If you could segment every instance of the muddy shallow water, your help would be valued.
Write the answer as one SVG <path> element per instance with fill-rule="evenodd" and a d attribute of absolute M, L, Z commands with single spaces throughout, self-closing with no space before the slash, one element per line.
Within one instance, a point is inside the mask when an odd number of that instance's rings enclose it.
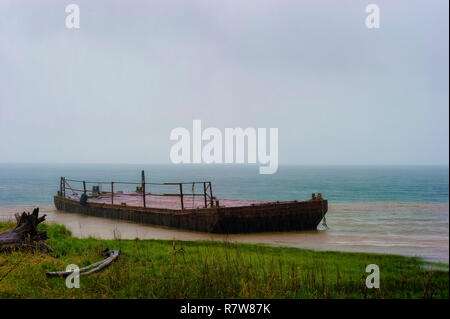
<path fill-rule="evenodd" d="M 130 239 L 139 238 L 144 239 L 209 240 L 225 240 L 234 242 L 255 243 L 322 250 L 354 251 L 397 254 L 411 256 L 418 256 L 430 261 L 439 261 L 449 263 L 449 203 L 408 203 L 386 202 L 365 202 L 363 203 L 334 203 L 330 205 L 326 218 L 328 229 L 315 231 L 224 235 L 201 233 L 167 228 L 156 226 L 143 225 L 122 221 L 66 213 L 56 210 L 53 205 L 39 205 L 42 214 L 47 214 L 47 222 L 65 224 L 72 232 L 74 236 L 82 238 L 90 236 L 107 239 L 115 238 Z M 31 211 L 34 206 L 0 206 L 0 221 L 14 219 L 13 214 L 17 212 Z"/>

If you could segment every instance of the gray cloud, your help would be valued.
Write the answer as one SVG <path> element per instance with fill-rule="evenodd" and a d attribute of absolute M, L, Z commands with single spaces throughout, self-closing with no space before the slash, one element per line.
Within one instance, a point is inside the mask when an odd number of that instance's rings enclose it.
<path fill-rule="evenodd" d="M 369 30 L 364 26 L 366 1 L 181 1 L 71 1 L 80 5 L 82 26 L 78 31 L 65 29 L 65 1 L 1 1 L 0 11 L 0 162 L 83 162 L 168 163 L 170 146 L 169 131 L 180 126 L 191 129 L 193 119 L 201 119 L 204 126 L 224 127 L 279 127 L 280 164 L 448 164 L 448 1 L 377 1 L 381 9 L 381 29 Z"/>

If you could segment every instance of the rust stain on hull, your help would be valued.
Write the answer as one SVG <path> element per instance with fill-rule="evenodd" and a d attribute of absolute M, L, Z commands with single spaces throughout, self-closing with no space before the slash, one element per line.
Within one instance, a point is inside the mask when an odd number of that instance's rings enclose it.
<path fill-rule="evenodd" d="M 238 233 L 277 232 L 292 231 L 315 230 L 328 210 L 328 204 L 327 200 L 318 199 L 298 202 L 277 202 L 237 207 L 217 207 L 181 210 L 144 207 L 124 206 L 101 203 L 88 203 L 84 206 L 77 201 L 59 196 L 54 196 L 54 203 L 57 209 L 69 213 L 76 213 L 105 218 L 125 220 L 142 224 L 156 225 L 202 232 L 227 234 Z"/>

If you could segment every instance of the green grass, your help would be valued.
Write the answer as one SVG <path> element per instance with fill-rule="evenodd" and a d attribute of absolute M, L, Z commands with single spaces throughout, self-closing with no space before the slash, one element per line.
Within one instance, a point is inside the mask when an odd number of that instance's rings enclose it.
<path fill-rule="evenodd" d="M 0 253 L 0 298 L 449 298 L 449 272 L 424 269 L 425 262 L 419 259 L 399 256 L 360 253 L 322 252 L 292 248 L 204 241 L 122 240 L 76 239 L 64 226 L 43 224 L 39 227 L 48 232 L 49 238 L 46 242 L 55 250 L 51 255 L 29 252 Z M 119 249 L 121 254 L 118 260 L 102 272 L 81 278 L 79 289 L 67 289 L 63 278 L 47 278 L 45 273 L 49 271 L 64 270 L 68 264 L 77 264 L 80 268 L 102 259 L 101 253 L 105 248 Z M 365 269 L 368 264 L 377 264 L 380 269 L 380 289 L 367 289 L 365 283 L 366 274 Z M 0 231 L 13 227 L 13 223 L 0 223 Z"/>

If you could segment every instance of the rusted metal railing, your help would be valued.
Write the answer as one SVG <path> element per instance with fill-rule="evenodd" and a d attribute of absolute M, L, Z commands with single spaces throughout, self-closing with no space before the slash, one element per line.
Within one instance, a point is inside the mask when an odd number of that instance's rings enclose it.
<path fill-rule="evenodd" d="M 212 189 L 212 185 L 210 181 L 178 182 L 157 183 L 153 182 L 146 182 L 144 171 L 141 171 L 141 182 L 123 182 L 113 181 L 109 182 L 101 181 L 91 181 L 68 179 L 65 177 L 60 177 L 60 187 L 58 195 L 66 198 L 66 191 L 69 190 L 73 193 L 80 192 L 86 194 L 90 193 L 92 197 L 92 193 L 97 192 L 97 190 L 89 189 L 87 185 L 94 184 L 98 187 L 99 194 L 110 194 L 111 204 L 114 204 L 115 189 L 114 185 L 135 185 L 137 194 L 138 193 L 142 192 L 142 201 L 143 207 L 147 207 L 146 198 L 147 195 L 156 196 L 178 196 L 180 199 L 181 210 L 185 210 L 185 197 L 192 197 L 192 202 L 194 206 L 196 196 L 203 198 L 204 208 L 213 207 L 214 205 L 214 199 Z M 174 186 L 177 192 L 175 193 L 154 193 L 148 191 L 152 185 L 155 186 Z M 183 185 L 192 185 L 192 192 L 186 193 L 183 188 Z M 100 185 L 110 185 L 110 191 L 101 190 Z M 203 186 L 201 193 L 195 193 L 195 187 L 197 185 Z M 78 183 L 82 185 L 82 188 L 78 188 L 72 187 L 70 183 Z"/>

